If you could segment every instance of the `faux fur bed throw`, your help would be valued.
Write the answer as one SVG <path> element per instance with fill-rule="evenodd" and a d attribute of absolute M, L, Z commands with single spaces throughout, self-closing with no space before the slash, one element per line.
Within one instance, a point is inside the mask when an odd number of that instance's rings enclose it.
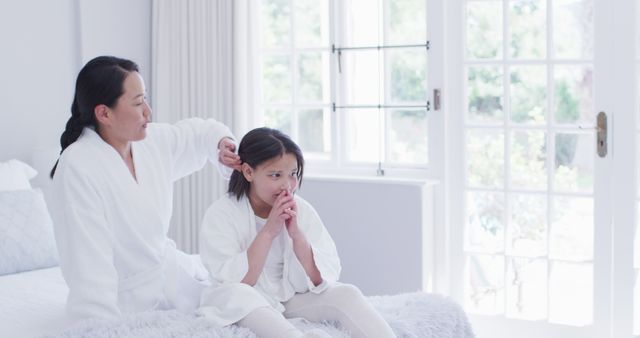
<path fill-rule="evenodd" d="M 371 303 L 389 323 L 395 333 L 399 337 L 450 338 L 460 338 L 475 337 L 466 316 L 460 306 L 450 300 L 438 295 L 419 293 L 402 294 L 393 296 L 377 296 L 368 298 Z M 125 337 L 129 338 L 152 337 L 180 337 L 225 338 L 229 337 L 256 338 L 255 334 L 249 330 L 235 325 L 219 328 L 212 326 L 205 318 L 173 311 L 156 311 L 138 314 L 130 317 L 109 321 L 88 320 L 79 323 L 58 335 L 48 336 L 52 338 L 75 337 Z M 292 324 L 304 331 L 314 328 L 322 329 L 333 337 L 349 337 L 348 333 L 342 330 L 337 323 L 328 322 L 314 323 L 301 319 L 291 319 Z"/>

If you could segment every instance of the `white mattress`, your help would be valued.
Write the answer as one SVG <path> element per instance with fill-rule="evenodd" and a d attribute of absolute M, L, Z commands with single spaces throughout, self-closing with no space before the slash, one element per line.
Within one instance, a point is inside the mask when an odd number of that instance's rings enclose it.
<path fill-rule="evenodd" d="M 69 326 L 71 322 L 66 315 L 65 306 L 68 290 L 58 267 L 45 269 L 3 276 L 0 276 L 0 337 L 37 337 L 47 334 L 54 334 Z"/>

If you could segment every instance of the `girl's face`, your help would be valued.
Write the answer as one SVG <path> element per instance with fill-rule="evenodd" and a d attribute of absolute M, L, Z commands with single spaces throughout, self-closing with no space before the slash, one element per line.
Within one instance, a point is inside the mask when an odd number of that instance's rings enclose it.
<path fill-rule="evenodd" d="M 110 128 L 115 137 L 122 141 L 138 141 L 146 138 L 146 131 L 147 123 L 150 121 L 151 109 L 146 100 L 145 94 L 146 92 L 144 83 L 141 75 L 137 72 L 130 72 L 125 79 L 123 86 L 124 93 L 119 98 L 115 106 L 111 111 L 113 116 L 112 116 Z"/>
<path fill-rule="evenodd" d="M 298 184 L 298 163 L 294 154 L 286 153 L 281 156 L 276 157 L 259 165 L 255 168 L 251 168 L 248 164 L 243 163 L 243 173 L 245 177 L 250 183 L 249 197 L 253 207 L 262 209 L 266 208 L 270 210 L 279 194 L 286 189 L 292 194 L 297 190 Z"/>

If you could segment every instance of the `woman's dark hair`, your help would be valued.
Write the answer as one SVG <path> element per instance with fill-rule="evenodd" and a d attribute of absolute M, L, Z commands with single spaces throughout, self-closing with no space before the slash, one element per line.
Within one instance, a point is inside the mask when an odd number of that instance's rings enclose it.
<path fill-rule="evenodd" d="M 238 151 L 242 163 L 247 163 L 251 168 L 255 168 L 259 165 L 274 158 L 288 153 L 292 154 L 296 157 L 297 163 L 298 182 L 301 184 L 304 170 L 304 160 L 301 149 L 285 134 L 278 130 L 264 127 L 254 129 L 247 133 L 241 140 Z M 235 195 L 238 200 L 244 195 L 249 193 L 250 187 L 250 183 L 247 181 L 242 172 L 236 170 L 232 173 L 229 184 L 228 192 Z"/>
<path fill-rule="evenodd" d="M 66 148 L 77 140 L 81 134 L 84 127 L 93 127 L 97 132 L 98 126 L 94 112 L 96 106 L 103 104 L 111 108 L 116 104 L 119 97 L 124 93 L 123 84 L 125 79 L 130 72 L 138 72 L 138 65 L 132 61 L 111 56 L 100 56 L 91 60 L 81 69 L 76 80 L 75 93 L 71 107 L 71 116 L 66 124 L 65 130 L 62 134 L 60 139 L 61 149 L 61 154 Z M 58 163 L 57 161 L 50 173 L 51 179 L 54 176 Z"/>

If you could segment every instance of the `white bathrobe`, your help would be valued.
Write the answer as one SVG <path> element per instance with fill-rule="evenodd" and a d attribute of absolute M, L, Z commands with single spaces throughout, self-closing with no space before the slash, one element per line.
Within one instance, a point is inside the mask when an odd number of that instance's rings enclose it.
<path fill-rule="evenodd" d="M 177 308 L 184 311 L 197 308 L 201 291 L 208 283 L 208 274 L 196 256 L 189 256 L 176 249 L 174 242 L 167 237 L 172 211 L 173 182 L 202 168 L 208 160 L 218 163 L 217 146 L 220 138 L 233 136 L 228 128 L 215 120 L 190 119 L 178 122 L 174 125 L 149 123 L 145 140 L 132 143 L 132 152 L 137 180 L 132 176 L 121 156 L 92 129 L 85 128 L 81 136 L 62 153 L 53 181 L 54 204 L 51 208 L 62 273 L 69 287 L 67 310 L 73 318 L 93 317 L 107 318 L 129 313 L 155 309 Z"/>
<path fill-rule="evenodd" d="M 305 234 L 312 248 L 315 263 L 324 281 L 316 287 L 312 282 L 294 253 L 291 238 L 285 234 L 283 276 L 279 283 L 275 284 L 266 277 L 264 270 L 253 287 L 240 282 L 248 271 L 248 262 L 247 251 L 257 234 L 255 215 L 246 196 L 238 200 L 234 195 L 226 195 L 214 203 L 206 212 L 200 232 L 200 253 L 204 264 L 212 276 L 212 284 L 202 294 L 200 313 L 219 326 L 229 325 L 243 318 L 256 308 L 267 306 L 272 306 L 281 312 L 285 310 L 282 304 L 298 293 L 312 292 L 320 293 L 339 278 L 341 267 L 335 244 L 323 224 L 315 209 L 301 197 L 295 196 L 298 209 L 298 225 Z"/>

